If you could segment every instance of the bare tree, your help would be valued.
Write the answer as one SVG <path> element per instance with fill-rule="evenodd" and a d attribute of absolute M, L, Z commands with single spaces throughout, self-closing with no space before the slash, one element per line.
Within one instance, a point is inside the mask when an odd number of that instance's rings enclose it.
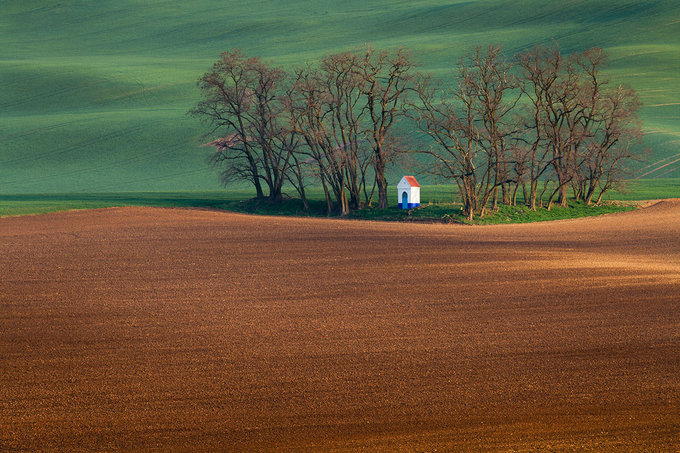
<path fill-rule="evenodd" d="M 307 162 L 315 166 L 324 191 L 329 213 L 333 211 L 333 197 L 342 215 L 348 214 L 350 208 L 346 190 L 347 166 L 348 162 L 346 150 L 342 145 L 342 137 L 338 143 L 337 127 L 333 106 L 336 101 L 328 90 L 328 80 L 321 71 L 315 68 L 304 68 L 296 71 L 296 80 L 288 94 L 287 105 L 292 128 L 303 138 L 305 145 L 300 151 L 303 155 L 307 156 Z"/>
<path fill-rule="evenodd" d="M 524 145 L 518 138 L 510 150 L 509 155 L 511 161 L 510 178 L 514 184 L 508 205 L 517 206 L 517 195 L 520 188 L 522 189 L 523 200 L 527 200 L 529 196 L 526 188 L 527 178 L 529 174 L 529 167 L 531 151 L 531 148 Z"/>
<path fill-rule="evenodd" d="M 306 145 L 302 151 L 317 165 L 319 178 L 325 191 L 329 210 L 332 210 L 331 192 L 341 214 L 346 214 L 351 210 L 360 208 L 362 194 L 367 205 L 371 203 L 373 188 L 370 195 L 366 186 L 370 167 L 374 167 L 375 157 L 368 138 L 367 126 L 369 111 L 366 100 L 365 60 L 356 52 L 346 52 L 323 57 L 318 66 L 302 68 L 296 71 L 295 82 L 288 95 L 287 107 L 294 130 L 303 137 Z"/>
<path fill-rule="evenodd" d="M 470 99 L 472 108 L 476 111 L 476 120 L 466 132 L 487 158 L 480 183 L 480 214 L 483 215 L 488 202 L 492 198 L 494 210 L 498 204 L 498 188 L 502 189 L 504 203 L 510 204 L 510 192 L 507 187 L 512 181 L 509 168 L 512 164 L 510 148 L 518 129 L 512 120 L 512 113 L 520 98 L 519 83 L 512 71 L 512 65 L 503 55 L 500 46 L 489 46 L 484 50 L 477 46 L 471 56 L 462 60 L 459 67 L 459 77 L 461 88 Z"/>
<path fill-rule="evenodd" d="M 625 177 L 628 164 L 635 158 L 642 139 L 641 125 L 637 117 L 637 112 L 641 104 L 633 90 L 619 86 L 611 90 L 606 91 L 599 99 L 596 111 L 598 125 L 586 147 L 581 166 L 585 182 L 582 190 L 584 201 L 589 205 L 596 196 L 596 203 L 600 202 L 604 194 L 611 189 Z"/>
<path fill-rule="evenodd" d="M 493 197 L 495 207 L 498 201 L 496 197 L 498 188 L 503 188 L 503 202 L 510 203 L 511 196 L 508 184 L 517 181 L 512 178 L 512 168 L 515 145 L 512 136 L 518 130 L 511 122 L 511 114 L 519 99 L 518 84 L 511 72 L 511 65 L 503 58 L 500 47 L 491 46 L 485 51 L 477 47 L 470 57 L 462 59 L 458 69 L 457 85 L 452 91 L 437 90 L 429 79 L 425 79 L 416 87 L 420 103 L 414 106 L 419 128 L 434 140 L 434 146 L 425 152 L 435 159 L 435 169 L 439 176 L 457 181 L 463 200 L 463 210 L 468 219 L 472 219 L 475 213 L 482 215 L 489 201 Z"/>
<path fill-rule="evenodd" d="M 562 56 L 557 48 L 536 47 L 517 56 L 521 71 L 522 90 L 529 101 L 525 107 L 525 136 L 524 140 L 527 150 L 527 161 L 529 184 L 529 197 L 524 199 L 532 210 L 536 210 L 539 181 L 546 176 L 548 171 L 553 166 L 553 155 L 546 130 L 548 123 L 548 104 L 551 98 L 550 93 L 559 76 L 562 65 Z"/>
<path fill-rule="evenodd" d="M 367 112 L 362 103 L 362 89 L 364 85 L 361 72 L 361 61 L 355 53 L 349 52 L 343 53 L 330 55 L 322 59 L 320 63 L 320 75 L 326 97 L 326 107 L 330 112 L 327 130 L 332 133 L 332 140 L 335 145 L 335 152 L 340 155 L 344 163 L 345 185 L 349 195 L 349 209 L 358 209 L 360 205 L 362 186 L 365 182 L 364 178 L 365 172 L 364 165 L 365 159 L 361 152 L 366 145 L 363 128 L 363 121 Z"/>
<path fill-rule="evenodd" d="M 306 189 L 310 183 L 314 176 L 314 167 L 309 159 L 307 159 L 299 152 L 299 146 L 296 146 L 296 152 L 291 153 L 291 165 L 289 171 L 286 176 L 288 180 L 296 190 L 303 204 L 304 210 L 309 210 L 310 206 L 307 198 Z"/>
<path fill-rule="evenodd" d="M 422 78 L 416 86 L 419 102 L 413 106 L 414 115 L 419 129 L 432 139 L 432 145 L 421 152 L 432 157 L 431 172 L 434 176 L 448 181 L 452 180 L 457 184 L 462 198 L 464 215 L 471 221 L 478 206 L 478 178 L 476 165 L 478 150 L 468 131 L 473 129 L 477 118 L 472 99 L 461 85 L 455 90 L 441 90 L 441 84 L 429 78 Z"/>
<path fill-rule="evenodd" d="M 619 87 L 613 90 L 606 88 L 609 82 L 601 76 L 601 70 L 606 62 L 606 55 L 601 49 L 595 48 L 564 57 L 557 47 L 536 47 L 522 54 L 518 58 L 524 80 L 523 91 L 529 99 L 526 115 L 524 141 L 529 150 L 530 191 L 529 206 L 535 210 L 538 181 L 554 174 L 554 188 L 547 201 L 548 209 L 556 195 L 561 206 L 567 206 L 567 190 L 570 185 L 576 199 L 582 199 L 590 204 L 597 186 L 607 191 L 623 174 L 622 170 L 633 156 L 631 146 L 639 143 L 640 131 L 636 114 L 640 104 L 634 91 Z"/>
<path fill-rule="evenodd" d="M 393 53 L 368 49 L 364 54 L 363 62 L 361 66 L 365 83 L 364 91 L 366 98 L 366 104 L 369 114 L 369 135 L 371 139 L 373 148 L 373 166 L 378 193 L 378 208 L 388 208 L 386 169 L 390 161 L 394 159 L 397 149 L 386 147 L 389 137 L 393 135 L 395 123 L 401 118 L 406 116 L 408 105 L 408 95 L 412 90 L 415 77 L 414 64 L 408 52 L 404 49 L 400 49 Z"/>
<path fill-rule="evenodd" d="M 223 139 L 211 142 L 217 149 L 213 162 L 224 166 L 222 175 L 225 182 L 235 179 L 247 180 L 253 184 L 258 198 L 264 198 L 263 183 L 268 187 L 268 197 L 273 200 L 281 200 L 283 187 L 296 140 L 282 120 L 282 105 L 279 91 L 287 74 L 281 69 L 271 67 L 257 58 L 249 58 L 236 49 L 222 54 L 211 70 L 202 77 L 198 83 L 203 99 L 189 112 L 204 119 L 212 126 L 210 134 L 219 133 Z"/>

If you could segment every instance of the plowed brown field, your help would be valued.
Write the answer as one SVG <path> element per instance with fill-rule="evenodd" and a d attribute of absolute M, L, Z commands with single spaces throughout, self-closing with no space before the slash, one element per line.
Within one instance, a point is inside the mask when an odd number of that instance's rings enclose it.
<path fill-rule="evenodd" d="M 443 451 L 454 450 L 632 450 L 673 451 L 680 448 L 680 201 L 665 201 L 638 211 L 593 218 L 535 224 L 480 227 L 263 217 L 197 210 L 121 208 L 0 219 L 0 450 L 335 450 Z"/>

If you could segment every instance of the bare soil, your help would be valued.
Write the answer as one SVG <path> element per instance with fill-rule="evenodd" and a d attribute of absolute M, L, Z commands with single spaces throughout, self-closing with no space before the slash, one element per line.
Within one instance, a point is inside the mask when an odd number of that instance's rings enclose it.
<path fill-rule="evenodd" d="M 183 209 L 119 208 L 0 219 L 0 450 L 102 450 L 449 451 L 624 450 L 673 451 L 680 449 L 680 200 L 670 200 L 633 212 L 583 219 L 534 224 L 479 227 L 266 217 Z"/>

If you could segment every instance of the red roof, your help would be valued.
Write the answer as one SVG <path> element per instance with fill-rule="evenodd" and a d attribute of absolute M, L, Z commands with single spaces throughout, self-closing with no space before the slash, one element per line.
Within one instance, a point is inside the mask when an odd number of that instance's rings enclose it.
<path fill-rule="evenodd" d="M 412 187 L 420 187 L 419 183 L 416 180 L 414 176 L 405 176 L 405 177 L 407 181 L 410 185 Z"/>

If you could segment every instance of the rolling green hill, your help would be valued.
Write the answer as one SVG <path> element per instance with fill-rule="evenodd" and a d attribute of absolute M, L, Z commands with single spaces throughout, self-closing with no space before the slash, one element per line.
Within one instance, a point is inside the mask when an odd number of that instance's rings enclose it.
<path fill-rule="evenodd" d="M 1 0 L 0 13 L 0 193 L 16 193 L 209 190 L 218 188 L 215 172 L 206 165 L 207 149 L 198 147 L 204 128 L 185 113 L 198 98 L 195 82 L 223 50 L 235 47 L 288 66 L 314 59 L 320 55 L 370 43 L 380 47 L 408 46 L 425 69 L 446 75 L 462 53 L 479 44 L 500 43 L 510 52 L 555 39 L 566 52 L 596 45 L 606 48 L 611 57 L 608 73 L 616 82 L 624 82 L 638 90 L 645 105 L 642 114 L 652 155 L 646 165 L 680 153 L 680 3 L 673 0 L 662 1 L 597 0 L 559 1 L 531 0 L 516 2 L 501 0 L 457 1 L 427 0 L 379 1 L 272 0 L 268 1 L 168 0 Z M 678 162 L 648 176 L 680 177 L 680 166 Z"/>

